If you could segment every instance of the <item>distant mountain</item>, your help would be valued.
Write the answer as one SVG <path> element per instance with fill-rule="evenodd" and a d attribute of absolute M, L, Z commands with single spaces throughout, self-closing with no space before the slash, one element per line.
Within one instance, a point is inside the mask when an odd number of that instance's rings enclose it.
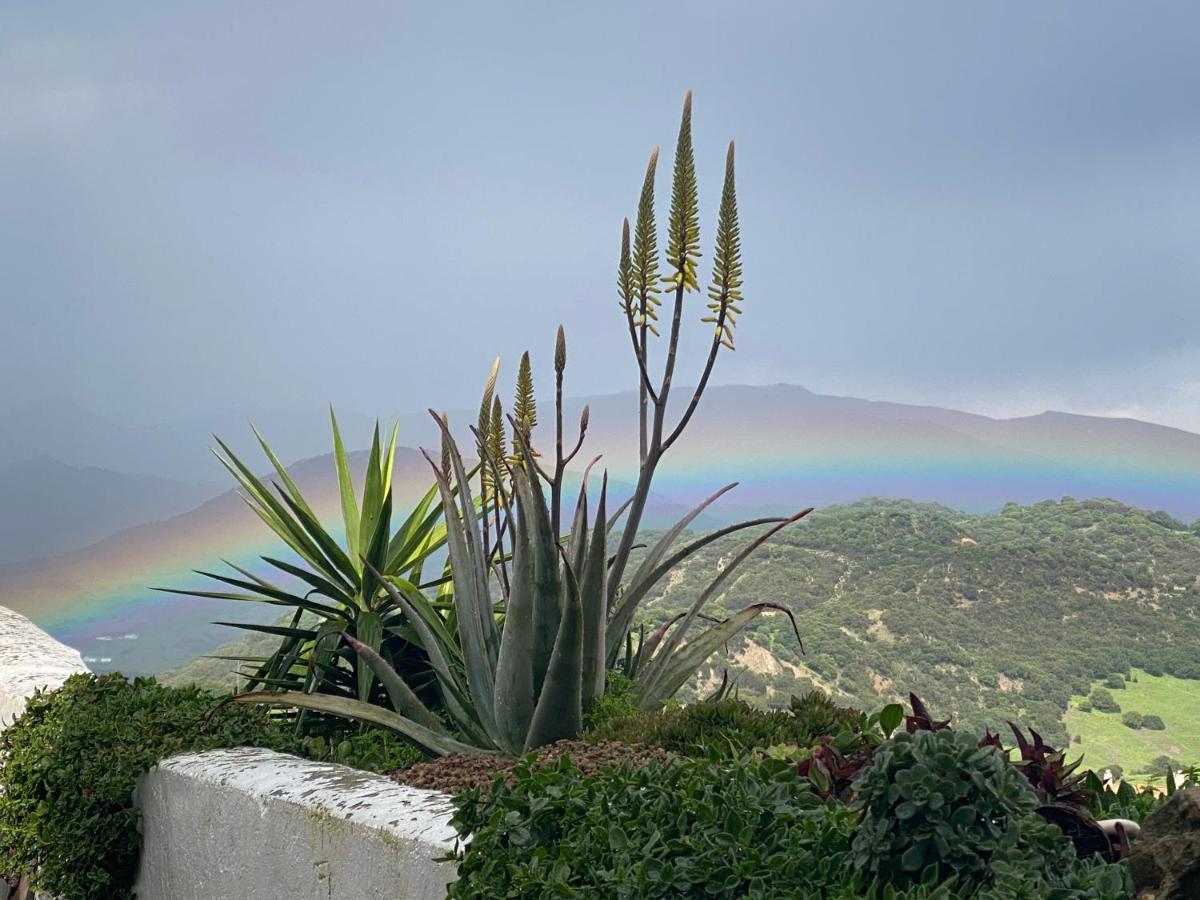
<path fill-rule="evenodd" d="M 218 490 L 225 488 L 225 473 L 210 452 L 216 433 L 238 452 L 249 455 L 258 449 L 249 425 L 252 420 L 290 460 L 302 459 L 326 452 L 330 445 L 328 409 L 317 400 L 301 409 L 274 409 L 235 407 L 213 413 L 143 424 L 107 418 L 64 398 L 45 403 L 27 404 L 0 412 L 0 466 L 48 453 L 72 466 L 90 466 L 205 484 Z M 372 419 L 348 409 L 339 409 L 339 420 L 347 435 L 367 435 Z"/>
<path fill-rule="evenodd" d="M 906 497 L 977 511 L 998 509 L 1006 502 L 1028 503 L 1065 496 L 1108 497 L 1189 520 L 1200 517 L 1200 435 L 1135 420 L 1048 412 L 1034 416 L 999 419 L 949 409 L 821 395 L 793 385 L 710 387 L 689 427 L 663 465 L 656 486 L 661 493 L 682 503 L 695 501 L 730 480 L 742 482 L 723 507 L 731 517 L 742 507 L 754 511 L 848 502 L 866 496 Z M 252 418 L 284 458 L 299 459 L 325 452 L 330 444 L 327 413 L 319 401 L 304 409 L 240 409 L 148 427 L 116 423 L 65 402 L 13 410 L 0 417 L 0 465 L 52 449 L 64 462 L 208 483 L 223 488 L 225 478 L 208 451 L 214 431 L 253 459 L 256 451 L 247 420 Z M 613 476 L 632 481 L 636 466 L 636 396 L 631 392 L 568 400 L 565 426 L 571 435 L 584 402 L 592 409 L 587 452 L 601 453 Z M 427 412 L 413 411 L 398 416 L 402 445 L 437 447 L 437 435 Z M 338 411 L 349 444 L 366 446 L 371 420 L 359 412 Z M 474 410 L 450 411 L 451 422 L 466 441 Z M 550 439 L 550 411 L 544 399 L 540 414 L 542 446 Z M 689 391 L 678 384 L 673 392 L 682 407 Z"/>
<path fill-rule="evenodd" d="M 0 564 L 51 556 L 89 544 L 129 527 L 174 515 L 194 506 L 213 493 L 208 487 L 169 479 L 127 474 L 93 467 L 82 468 L 66 464 L 46 455 L 0 466 Z"/>
<path fill-rule="evenodd" d="M 978 512 L 1000 509 L 1006 502 L 1033 503 L 1043 499 L 1105 497 L 1143 508 L 1162 509 L 1188 522 L 1200 517 L 1200 435 L 1135 420 L 1052 413 L 1013 419 L 997 419 L 951 410 L 819 395 L 792 385 L 711 388 L 689 427 L 664 464 L 656 488 L 686 503 L 726 480 L 740 480 L 741 486 L 729 499 L 731 505 L 780 511 L 811 505 L 849 502 L 869 495 L 931 501 Z M 606 449 L 605 463 L 622 476 L 634 466 L 632 425 L 635 400 L 632 394 L 591 399 L 592 445 Z"/>

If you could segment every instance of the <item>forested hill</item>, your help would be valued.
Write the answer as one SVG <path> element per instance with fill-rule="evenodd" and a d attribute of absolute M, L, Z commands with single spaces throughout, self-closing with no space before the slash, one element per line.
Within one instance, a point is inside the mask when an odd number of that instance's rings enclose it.
<path fill-rule="evenodd" d="M 795 611 L 807 653 L 801 653 L 783 615 L 763 616 L 750 630 L 750 640 L 735 643 L 704 680 L 711 686 L 726 663 L 743 698 L 777 704 L 815 683 L 868 711 L 915 691 L 938 713 L 975 727 L 1002 727 L 1006 718 L 1032 726 L 1061 743 L 1067 738 L 1062 718 L 1071 696 L 1086 694 L 1094 681 L 1131 668 L 1200 680 L 1200 530 L 1166 516 L 1105 500 L 1066 500 L 1023 507 L 1011 504 L 995 515 L 972 515 L 937 505 L 891 500 L 869 500 L 821 509 L 785 531 L 748 560 L 716 604 L 732 610 L 757 601 L 781 602 Z M 728 539 L 715 543 L 685 564 L 646 606 L 647 624 L 685 607 L 742 544 Z M 228 689 L 232 684 L 230 661 L 200 660 L 171 675 L 173 681 L 201 680 Z M 1164 714 L 1168 726 L 1161 750 L 1190 762 L 1200 758 L 1200 738 L 1175 736 L 1169 711 L 1146 707 L 1140 712 Z M 270 643 L 243 638 L 217 652 L 232 656 L 265 654 Z M 1109 755 L 1099 763 L 1128 762 Z"/>
<path fill-rule="evenodd" d="M 744 697 L 784 700 L 811 680 L 870 710 L 914 690 L 938 712 L 976 726 L 1002 726 L 1006 718 L 1033 725 L 1062 741 L 1066 736 L 1061 719 L 1071 695 L 1086 693 L 1091 681 L 1131 666 L 1200 680 L 1200 531 L 1162 513 L 1140 510 L 1111 501 L 1066 499 L 1023 507 L 1011 504 L 995 515 L 970 515 L 934 504 L 872 499 L 820 510 L 791 528 L 747 562 L 719 602 L 731 610 L 756 601 L 779 601 L 795 611 L 806 651 L 802 655 L 783 615 L 764 617 L 750 631 L 752 642 L 730 647 L 730 668 Z M 656 619 L 683 607 L 737 545 L 726 539 L 694 558 L 646 610 Z"/>

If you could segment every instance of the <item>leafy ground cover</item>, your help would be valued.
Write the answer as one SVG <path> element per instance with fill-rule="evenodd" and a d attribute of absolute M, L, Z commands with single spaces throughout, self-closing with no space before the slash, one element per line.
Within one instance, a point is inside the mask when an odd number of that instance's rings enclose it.
<path fill-rule="evenodd" d="M 141 842 L 132 791 L 138 778 L 160 760 L 175 753 L 241 746 L 258 746 L 377 771 L 411 764 L 421 756 L 390 734 L 377 731 L 309 738 L 299 736 L 292 724 L 267 715 L 262 709 L 219 703 L 221 697 L 196 687 L 168 688 L 148 677 L 127 681 L 120 673 L 72 676 L 56 691 L 35 693 L 23 714 L 0 735 L 0 869 L 7 876 L 34 875 L 34 888 L 77 900 L 125 900 L 131 898 Z"/>
<path fill-rule="evenodd" d="M 830 717 L 828 698 L 818 696 L 792 702 L 790 712 L 763 712 L 736 700 L 611 719 L 584 737 L 621 733 L 676 750 L 669 755 L 597 767 L 576 765 L 569 751 L 552 760 L 531 755 L 457 797 L 454 824 L 467 841 L 458 849 L 459 879 L 450 889 L 450 897 L 662 897 L 851 898 L 998 900 L 1124 900 L 1131 896 L 1128 871 L 1091 816 L 1116 812 L 1141 818 L 1155 801 L 1127 787 L 1119 795 L 1064 763 L 1064 756 L 1038 739 L 1018 735 L 1015 755 L 1005 751 L 997 737 L 953 730 L 912 697 L 912 715 L 893 705 L 870 717 L 847 709 Z M 814 734 L 805 727 L 822 721 L 838 733 Z M 586 759 L 596 748 L 574 747 Z M 762 746 L 783 737 L 797 742 Z"/>
<path fill-rule="evenodd" d="M 1119 764 L 1127 776 L 1135 779 L 1156 761 L 1165 756 L 1188 765 L 1200 758 L 1200 683 L 1167 675 L 1156 676 L 1136 669 L 1131 672 L 1134 678 L 1119 689 L 1106 686 L 1122 712 L 1100 712 L 1094 708 L 1085 711 L 1081 706 L 1088 706 L 1083 695 L 1073 696 L 1065 720 L 1066 729 L 1080 740 L 1072 746 L 1084 754 L 1086 764 L 1097 769 Z M 1124 714 L 1131 711 L 1160 717 L 1165 727 L 1161 730 L 1150 728 L 1130 728 L 1123 723 Z M 1154 770 L 1161 777 L 1161 765 Z"/>

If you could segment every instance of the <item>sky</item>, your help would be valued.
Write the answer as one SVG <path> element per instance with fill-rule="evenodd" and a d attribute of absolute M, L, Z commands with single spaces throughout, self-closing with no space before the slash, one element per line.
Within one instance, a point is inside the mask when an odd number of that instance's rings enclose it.
<path fill-rule="evenodd" d="M 683 94 L 692 89 L 706 279 L 726 143 L 736 138 L 746 297 L 735 351 L 718 361 L 717 383 L 796 383 L 820 392 L 943 405 L 1003 416 L 1055 410 L 1138 417 L 1200 432 L 1200 97 L 1195 89 L 1200 6 L 1192 2 L 886 2 L 424 3 L 16 3 L 0 8 L 0 408 L 65 400 L 143 424 L 246 406 L 321 411 L 330 402 L 372 414 L 471 404 L 498 353 L 510 379 L 527 348 L 545 378 L 559 322 L 568 329 L 568 392 L 585 395 L 635 386 L 614 286 L 621 217 L 632 216 L 650 148 L 664 148 L 657 185 L 662 223 Z M 702 298 L 689 298 L 683 382 L 700 367 Z"/>

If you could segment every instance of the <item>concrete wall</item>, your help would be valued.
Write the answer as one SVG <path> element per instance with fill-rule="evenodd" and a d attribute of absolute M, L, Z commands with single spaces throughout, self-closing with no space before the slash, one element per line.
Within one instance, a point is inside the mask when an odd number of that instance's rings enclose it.
<path fill-rule="evenodd" d="M 454 832 L 449 823 L 451 804 L 445 795 L 399 785 L 387 779 L 334 764 L 316 763 L 265 750 L 246 748 L 180 755 L 164 761 L 141 780 L 136 799 L 142 813 L 144 848 L 137 890 L 139 900 L 415 900 L 441 900 L 454 874 L 454 864 L 434 861 L 454 848 Z"/>
<path fill-rule="evenodd" d="M 70 675 L 89 671 L 77 651 L 55 640 L 23 616 L 5 607 L 0 607 L 0 731 L 24 711 L 27 700 L 37 689 L 58 687 Z"/>

